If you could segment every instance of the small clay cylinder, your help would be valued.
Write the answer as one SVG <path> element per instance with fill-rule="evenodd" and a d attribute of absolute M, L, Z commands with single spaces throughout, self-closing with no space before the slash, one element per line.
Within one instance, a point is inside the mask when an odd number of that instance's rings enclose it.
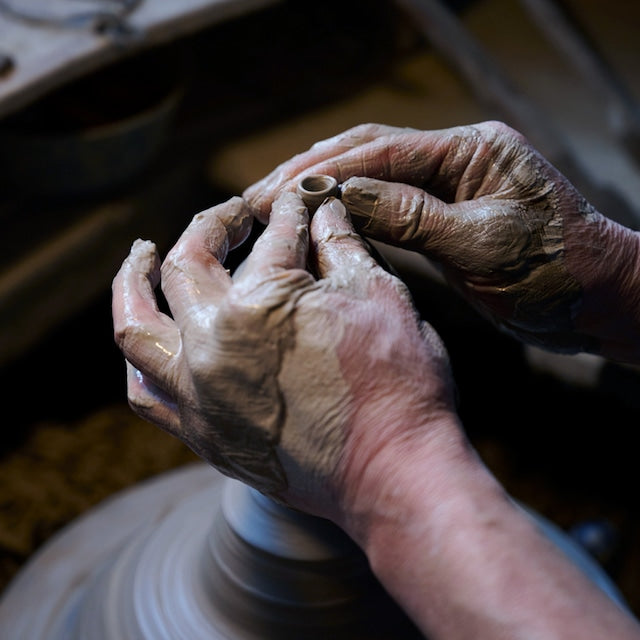
<path fill-rule="evenodd" d="M 304 177 L 297 186 L 297 193 L 302 199 L 306 205 L 310 214 L 313 214 L 323 201 L 330 196 L 337 196 L 339 191 L 337 180 L 331 176 L 320 174 L 315 174 Z"/>

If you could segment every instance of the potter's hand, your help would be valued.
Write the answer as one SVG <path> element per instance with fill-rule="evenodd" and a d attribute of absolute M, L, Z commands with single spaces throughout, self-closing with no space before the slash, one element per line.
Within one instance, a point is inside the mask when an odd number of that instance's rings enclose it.
<path fill-rule="evenodd" d="M 277 168 L 271 175 L 245 191 L 245 198 L 263 220 L 276 193 L 283 189 L 293 189 L 303 174 L 316 173 L 330 174 L 342 182 L 342 198 L 358 229 L 372 238 L 420 252 L 439 263 L 448 279 L 476 308 L 520 339 L 550 349 L 568 352 L 583 350 L 622 360 L 640 361 L 640 236 L 597 213 L 559 172 L 544 159 L 519 134 L 502 123 L 488 122 L 437 131 L 422 131 L 366 124 L 319 143 Z"/>
<path fill-rule="evenodd" d="M 196 216 L 161 266 L 153 244 L 138 240 L 113 282 L 113 310 L 115 337 L 128 363 L 128 398 L 135 412 L 175 435 L 221 471 L 300 508 L 333 517 L 347 490 L 370 460 L 397 439 L 405 443 L 424 435 L 411 433 L 409 416 L 419 416 L 413 423 L 427 424 L 430 418 L 453 409 L 447 357 L 436 334 L 419 320 L 404 284 L 378 266 L 352 228 L 340 200 L 330 200 L 318 209 L 310 226 L 303 202 L 294 193 L 285 193 L 274 202 L 269 224 L 233 277 L 222 266 L 228 251 L 246 239 L 252 221 L 243 199 L 234 198 Z M 154 289 L 160 281 L 172 318 L 158 310 Z"/>

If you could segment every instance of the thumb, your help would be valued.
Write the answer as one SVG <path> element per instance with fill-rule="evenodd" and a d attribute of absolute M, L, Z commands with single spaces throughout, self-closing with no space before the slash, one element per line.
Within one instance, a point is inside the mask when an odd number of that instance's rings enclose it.
<path fill-rule="evenodd" d="M 424 252 L 439 244 L 437 238 L 445 229 L 447 219 L 453 214 L 450 210 L 452 206 L 416 187 L 402 183 L 395 183 L 361 177 L 353 177 L 341 184 L 341 200 L 349 212 L 355 227 L 368 237 L 400 247 Z"/>

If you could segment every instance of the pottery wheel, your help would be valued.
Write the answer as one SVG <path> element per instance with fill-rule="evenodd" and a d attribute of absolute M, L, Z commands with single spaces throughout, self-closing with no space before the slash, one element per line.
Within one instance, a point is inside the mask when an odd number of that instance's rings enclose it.
<path fill-rule="evenodd" d="M 16 640 L 207 640 L 215 639 L 254 640 L 276 639 L 398 639 L 422 637 L 375 580 L 362 553 L 344 533 L 327 521 L 285 508 L 241 483 L 224 477 L 206 464 L 195 464 L 160 475 L 111 497 L 63 529 L 31 559 L 6 590 L 0 603 L 0 637 Z M 533 514 L 549 536 L 613 598 L 621 602 L 621 597 L 606 575 L 588 555 L 553 525 Z"/>
<path fill-rule="evenodd" d="M 361 552 L 337 527 L 325 520 L 308 516 L 281 506 L 243 484 L 224 477 L 207 465 L 197 464 L 169 472 L 113 496 L 59 532 L 31 560 L 9 586 L 0 602 L 0 637 L 35 640 L 167 640 L 299 638 L 422 638 L 374 579 Z"/>

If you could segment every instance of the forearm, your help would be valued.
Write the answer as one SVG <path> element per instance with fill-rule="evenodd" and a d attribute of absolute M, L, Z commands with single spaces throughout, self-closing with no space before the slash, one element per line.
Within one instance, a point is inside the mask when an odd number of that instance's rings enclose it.
<path fill-rule="evenodd" d="M 375 573 L 385 587 L 431 640 L 524 638 L 565 639 L 640 638 L 640 631 L 635 622 L 584 576 L 538 528 L 534 520 L 512 502 L 464 440 L 445 442 L 437 457 L 412 446 L 392 454 L 402 463 L 388 466 L 382 458 L 371 462 L 360 488 L 349 531 L 365 550 Z"/>

